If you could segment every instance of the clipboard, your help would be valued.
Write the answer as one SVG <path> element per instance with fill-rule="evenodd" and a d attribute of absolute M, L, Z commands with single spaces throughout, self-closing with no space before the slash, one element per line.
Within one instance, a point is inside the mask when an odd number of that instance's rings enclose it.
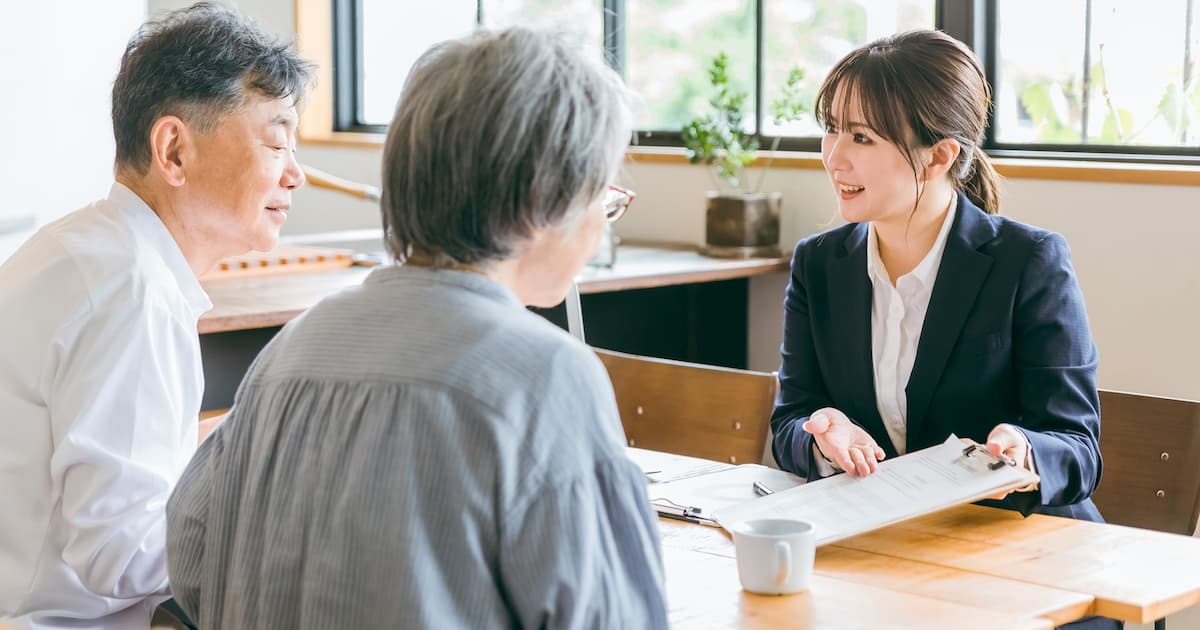
<path fill-rule="evenodd" d="M 992 456 L 981 444 L 951 436 L 942 444 L 881 462 L 876 472 L 868 477 L 858 477 L 842 474 L 815 481 L 759 499 L 722 508 L 709 515 L 727 529 L 740 522 L 755 518 L 792 518 L 812 521 L 816 526 L 817 545 L 822 545 L 946 508 L 979 500 L 999 493 L 1018 489 L 1039 482 L 1039 477 L 1009 459 Z"/>

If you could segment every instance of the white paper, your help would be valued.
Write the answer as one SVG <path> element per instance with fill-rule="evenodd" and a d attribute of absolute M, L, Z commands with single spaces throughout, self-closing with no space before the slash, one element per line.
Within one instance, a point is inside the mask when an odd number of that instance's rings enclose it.
<path fill-rule="evenodd" d="M 988 467 L 995 460 L 983 450 L 964 457 L 964 443 L 952 435 L 943 444 L 881 462 L 876 473 L 864 478 L 843 474 L 808 483 L 792 489 L 720 509 L 712 515 L 726 529 L 739 522 L 759 518 L 790 518 L 807 520 L 815 523 L 818 546 L 944 508 L 969 502 L 1037 481 L 1037 475 L 1018 467 L 1005 465 L 993 470 Z"/>
<path fill-rule="evenodd" d="M 643 471 L 651 482 L 664 483 L 730 469 L 736 467 L 731 464 L 693 457 L 655 451 L 631 447 L 626 447 L 627 454 Z"/>
<path fill-rule="evenodd" d="M 710 516 L 720 509 L 761 498 L 753 490 L 753 482 L 759 482 L 774 492 L 781 492 L 803 484 L 805 480 L 791 473 L 755 464 L 746 464 L 707 474 L 689 477 L 667 483 L 652 484 L 647 490 L 652 503 L 657 506 L 665 500 L 678 505 L 700 509 L 701 515 Z"/>

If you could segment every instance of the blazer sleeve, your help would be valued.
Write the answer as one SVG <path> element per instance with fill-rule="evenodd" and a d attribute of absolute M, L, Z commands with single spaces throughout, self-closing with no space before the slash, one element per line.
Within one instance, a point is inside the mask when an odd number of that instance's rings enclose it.
<path fill-rule="evenodd" d="M 1102 466 L 1099 445 L 1099 403 L 1096 382 L 1097 352 L 1091 336 L 1082 294 L 1077 282 L 1066 241 L 1060 235 L 1049 233 L 1035 244 L 1018 290 L 1014 307 L 1013 354 L 1021 416 L 1019 426 L 1030 442 L 1034 461 L 1041 480 L 1037 491 L 1012 495 L 1009 500 L 1025 514 L 1038 505 L 1056 506 L 1078 503 L 1090 497 L 1099 482 Z"/>
<path fill-rule="evenodd" d="M 818 362 L 805 282 L 805 246 L 808 241 L 803 241 L 796 246 L 791 266 L 791 274 L 784 303 L 784 327 L 779 374 L 780 388 L 771 422 L 773 435 L 772 452 L 780 468 L 811 480 L 820 478 L 813 452 L 813 436 L 801 428 L 812 412 L 830 405 L 830 398 Z"/>

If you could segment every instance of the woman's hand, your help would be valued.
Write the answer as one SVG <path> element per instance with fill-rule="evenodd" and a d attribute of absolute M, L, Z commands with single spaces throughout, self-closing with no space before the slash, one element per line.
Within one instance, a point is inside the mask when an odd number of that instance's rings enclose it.
<path fill-rule="evenodd" d="M 867 476 L 876 471 L 878 464 L 884 457 L 885 453 L 868 433 L 854 423 L 843 413 L 836 409 L 827 407 L 814 412 L 801 428 L 813 435 L 820 452 L 850 475 Z"/>
<path fill-rule="evenodd" d="M 1023 433 L 1010 424 L 1004 423 L 998 425 L 990 432 L 986 442 L 986 448 L 993 456 L 1013 461 L 1018 466 L 1028 469 L 1028 460 L 1029 442 Z M 1009 491 L 990 497 L 1000 501 L 1014 491 Z"/>

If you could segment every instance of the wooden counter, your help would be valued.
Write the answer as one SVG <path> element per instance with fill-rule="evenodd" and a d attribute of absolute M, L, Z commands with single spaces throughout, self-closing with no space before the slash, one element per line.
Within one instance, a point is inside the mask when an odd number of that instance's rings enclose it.
<path fill-rule="evenodd" d="M 360 284 L 371 269 L 367 267 L 351 267 L 346 269 L 207 281 L 204 286 L 215 306 L 199 322 L 199 334 L 281 326 L 323 298 L 344 288 Z M 716 259 L 700 255 L 692 246 L 654 244 L 624 244 L 619 248 L 617 263 L 612 269 L 586 267 L 578 278 L 582 295 L 735 279 L 788 270 L 789 262 L 787 257 L 738 260 Z"/>
<path fill-rule="evenodd" d="M 716 259 L 699 255 L 694 246 L 637 243 L 625 243 L 619 248 L 615 267 L 608 269 L 586 267 L 579 277 L 587 338 L 592 345 L 623 352 L 737 368 L 746 368 L 749 328 L 749 278 L 769 273 L 785 274 L 790 262 L 785 257 L 741 260 Z M 245 371 L 261 349 L 283 325 L 326 296 L 362 282 L 372 268 L 356 266 L 315 272 L 294 272 L 237 278 L 211 279 L 203 283 L 215 307 L 198 321 L 206 387 L 202 409 L 227 408 Z M 565 328 L 565 308 L 531 309 Z"/>

